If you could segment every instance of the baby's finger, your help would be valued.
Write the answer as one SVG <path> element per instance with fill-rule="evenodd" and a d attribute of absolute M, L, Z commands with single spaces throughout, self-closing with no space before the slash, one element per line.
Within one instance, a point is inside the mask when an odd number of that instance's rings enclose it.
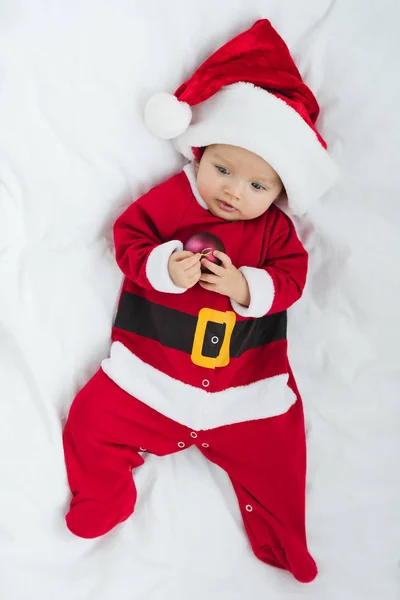
<path fill-rule="evenodd" d="M 229 256 L 223 252 L 217 251 L 217 250 L 213 252 L 214 256 L 219 259 L 222 263 L 223 267 L 228 268 L 231 266 L 232 266 L 232 262 Z"/>
<path fill-rule="evenodd" d="M 182 266 L 185 271 L 186 271 L 196 265 L 199 264 L 201 255 L 198 253 L 182 260 Z"/>
<path fill-rule="evenodd" d="M 214 274 L 202 273 L 200 279 L 201 281 L 215 285 L 216 284 L 219 282 L 220 278 Z"/>
<path fill-rule="evenodd" d="M 221 276 L 224 274 L 224 268 L 220 266 L 214 263 L 213 263 L 207 259 L 203 258 L 201 261 L 202 265 L 208 269 L 210 271 L 216 275 Z"/>
<path fill-rule="evenodd" d="M 197 283 L 195 282 L 199 281 L 199 275 L 197 274 L 193 274 L 195 275 L 192 275 L 188 277 L 188 281 L 193 284 L 193 283 Z"/>
<path fill-rule="evenodd" d="M 185 276 L 191 277 L 194 276 L 199 276 L 201 271 L 200 270 L 200 264 L 199 262 L 197 263 L 191 267 L 185 270 Z"/>
<path fill-rule="evenodd" d="M 199 280 L 199 285 L 204 289 L 211 291 L 217 291 L 215 286 L 209 283 L 204 282 L 200 281 Z"/>
<path fill-rule="evenodd" d="M 171 259 L 175 262 L 180 262 L 194 256 L 192 252 L 188 251 L 176 251 L 171 254 Z"/>

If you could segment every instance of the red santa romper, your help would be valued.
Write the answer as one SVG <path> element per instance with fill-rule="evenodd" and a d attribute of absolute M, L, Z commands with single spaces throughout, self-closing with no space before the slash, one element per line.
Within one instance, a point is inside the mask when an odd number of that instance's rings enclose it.
<path fill-rule="evenodd" d="M 302 402 L 287 358 L 286 311 L 301 295 L 306 280 L 307 254 L 297 236 L 291 220 L 273 204 L 265 214 L 253 220 L 230 222 L 215 216 L 208 211 L 196 188 L 193 166 L 188 164 L 184 171 L 158 186 L 132 204 L 116 222 L 114 231 L 117 261 L 125 276 L 112 336 L 111 356 L 103 361 L 101 368 L 76 397 L 71 407 L 64 433 L 65 456 L 69 481 L 73 496 L 66 520 L 69 529 L 76 535 L 89 538 L 103 535 L 132 514 L 136 499 L 136 490 L 131 471 L 144 463 L 144 451 L 160 456 L 174 453 L 195 445 L 205 457 L 226 471 L 236 493 L 245 528 L 255 556 L 266 563 L 290 571 L 298 581 L 309 582 L 317 575 L 317 568 L 307 549 L 305 529 L 305 497 L 306 451 Z M 205 290 L 198 285 L 187 291 L 176 287 L 168 276 L 168 257 L 196 232 L 211 232 L 221 239 L 234 265 L 241 269 L 248 282 L 251 298 L 247 309 L 222 295 Z"/>

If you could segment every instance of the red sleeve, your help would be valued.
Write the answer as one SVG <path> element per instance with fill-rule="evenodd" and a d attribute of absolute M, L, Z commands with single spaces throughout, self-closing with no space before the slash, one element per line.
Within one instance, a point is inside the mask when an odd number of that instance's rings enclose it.
<path fill-rule="evenodd" d="M 179 183 L 178 175 L 156 187 L 130 205 L 114 224 L 114 239 L 117 262 L 124 275 L 141 287 L 171 293 L 180 293 L 185 290 L 174 285 L 169 276 L 168 269 L 168 261 L 171 254 L 176 250 L 182 249 L 182 242 L 173 239 L 185 212 L 189 205 L 190 198 L 182 191 L 182 187 Z"/>
<path fill-rule="evenodd" d="M 232 301 L 232 306 L 239 315 L 251 317 L 258 317 L 286 310 L 301 297 L 306 281 L 308 262 L 308 255 L 298 237 L 293 224 L 289 217 L 277 208 L 270 222 L 267 226 L 266 244 L 264 262 L 260 268 L 247 267 L 245 266 L 240 268 L 248 283 L 250 292 L 250 307 L 244 307 Z"/>

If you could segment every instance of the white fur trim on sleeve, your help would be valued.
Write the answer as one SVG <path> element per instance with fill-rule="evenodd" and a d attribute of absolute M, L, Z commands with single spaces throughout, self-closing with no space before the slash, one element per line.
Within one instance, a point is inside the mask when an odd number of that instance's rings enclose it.
<path fill-rule="evenodd" d="M 231 303 L 236 313 L 244 317 L 249 317 L 258 318 L 264 316 L 270 309 L 272 305 L 275 293 L 273 279 L 266 270 L 262 269 L 244 266 L 239 269 L 245 277 L 249 286 L 250 296 L 250 302 L 249 307 L 245 307 L 232 300 Z"/>
<path fill-rule="evenodd" d="M 150 283 L 154 289 L 160 292 L 177 294 L 186 291 L 185 288 L 177 287 L 171 280 L 168 270 L 168 261 L 173 252 L 177 250 L 180 251 L 183 249 L 183 244 L 178 240 L 173 240 L 156 246 L 151 252 L 147 260 L 146 267 L 146 275 Z"/>

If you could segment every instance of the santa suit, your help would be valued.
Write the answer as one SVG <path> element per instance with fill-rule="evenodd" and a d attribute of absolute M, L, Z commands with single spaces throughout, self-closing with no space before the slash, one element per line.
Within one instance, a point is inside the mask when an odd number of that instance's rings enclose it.
<path fill-rule="evenodd" d="M 205 457 L 224 469 L 231 479 L 253 551 L 264 562 L 291 571 L 299 581 L 311 581 L 317 573 L 315 564 L 307 549 L 305 530 L 305 485 L 306 463 L 304 421 L 301 400 L 288 362 L 286 332 L 286 310 L 301 296 L 307 273 L 307 255 L 289 218 L 273 205 L 257 219 L 245 221 L 226 221 L 210 213 L 198 193 L 192 164 L 182 172 L 152 190 L 132 204 L 116 222 L 114 232 L 117 261 L 125 276 L 112 336 L 111 356 L 104 361 L 99 371 L 74 399 L 64 433 L 65 458 L 73 497 L 66 523 L 72 532 L 83 537 L 100 536 L 133 513 L 137 493 L 130 470 L 144 463 L 143 453 L 167 455 L 195 445 Z M 181 249 L 188 238 L 198 232 L 211 232 L 222 240 L 226 253 L 247 278 L 251 300 L 247 309 L 227 297 L 196 286 L 188 290 L 175 287 L 168 274 L 168 259 L 173 251 Z"/>

